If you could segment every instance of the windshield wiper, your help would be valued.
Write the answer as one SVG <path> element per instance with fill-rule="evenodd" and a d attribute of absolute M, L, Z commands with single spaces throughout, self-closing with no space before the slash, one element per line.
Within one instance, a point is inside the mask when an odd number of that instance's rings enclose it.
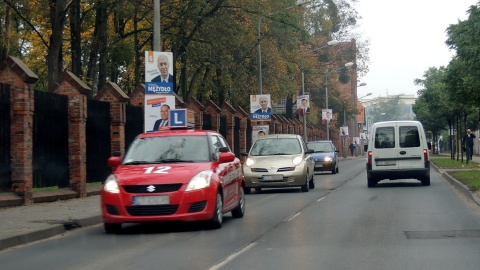
<path fill-rule="evenodd" d="M 132 165 L 147 164 L 156 163 L 158 162 L 146 161 L 129 161 L 131 162 L 127 162 L 122 165 Z"/>
<path fill-rule="evenodd" d="M 174 163 L 178 162 L 187 163 L 193 163 L 193 160 L 176 159 L 160 159 L 162 160 L 157 160 L 156 163 Z"/>

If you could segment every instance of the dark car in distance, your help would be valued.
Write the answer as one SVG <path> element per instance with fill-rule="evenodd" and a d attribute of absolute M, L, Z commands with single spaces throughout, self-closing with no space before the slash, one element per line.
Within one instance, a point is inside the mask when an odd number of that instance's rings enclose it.
<path fill-rule="evenodd" d="M 327 171 L 331 171 L 332 174 L 335 174 L 339 172 L 339 168 L 338 151 L 333 143 L 329 140 L 321 140 L 319 141 L 310 141 L 306 143 L 308 148 L 314 151 L 311 155 L 313 158 L 315 163 L 314 170 L 316 172 Z"/>

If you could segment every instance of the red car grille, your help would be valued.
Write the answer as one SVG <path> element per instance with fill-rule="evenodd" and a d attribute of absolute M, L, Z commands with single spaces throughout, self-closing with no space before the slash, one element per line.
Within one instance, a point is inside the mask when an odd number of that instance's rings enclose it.
<path fill-rule="evenodd" d="M 153 216 L 170 215 L 175 214 L 178 208 L 178 205 L 155 205 L 151 206 L 127 206 L 126 209 L 129 214 L 133 216 Z"/>

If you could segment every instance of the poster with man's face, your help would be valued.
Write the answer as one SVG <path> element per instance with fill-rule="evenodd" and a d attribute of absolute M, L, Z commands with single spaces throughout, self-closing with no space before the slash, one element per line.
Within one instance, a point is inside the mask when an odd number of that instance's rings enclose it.
<path fill-rule="evenodd" d="M 348 126 L 344 126 L 340 127 L 340 136 L 345 137 L 347 137 L 349 135 L 348 132 Z"/>
<path fill-rule="evenodd" d="M 310 107 L 309 95 L 298 95 L 297 98 L 297 110 L 300 109 L 309 109 Z M 309 112 L 308 110 L 307 114 Z"/>
<path fill-rule="evenodd" d="M 171 95 L 145 95 L 145 124 L 144 126 L 145 132 L 154 131 L 154 127 L 156 122 L 163 119 L 168 121 L 169 111 L 171 109 L 175 109 L 175 96 Z"/>
<path fill-rule="evenodd" d="M 250 98 L 250 120 L 253 121 L 270 121 L 271 119 L 272 112 L 271 107 L 271 101 L 270 96 L 271 95 L 268 94 L 264 95 L 251 95 Z"/>
<path fill-rule="evenodd" d="M 174 92 L 173 62 L 173 53 L 169 52 L 147 51 L 145 53 L 145 88 L 146 94 L 173 94 Z"/>
<path fill-rule="evenodd" d="M 267 125 L 259 125 L 257 126 L 252 126 L 252 141 L 254 141 L 258 139 L 258 138 L 269 134 L 269 126 Z"/>
<path fill-rule="evenodd" d="M 332 119 L 332 109 L 322 109 L 322 124 L 326 124 L 330 122 Z"/>

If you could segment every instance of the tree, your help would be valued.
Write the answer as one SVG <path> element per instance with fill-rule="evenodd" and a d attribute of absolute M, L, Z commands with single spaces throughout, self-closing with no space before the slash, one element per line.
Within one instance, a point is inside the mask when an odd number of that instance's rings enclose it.
<path fill-rule="evenodd" d="M 448 93 L 446 90 L 446 86 L 444 81 L 445 71 L 444 67 L 437 68 L 432 67 L 424 73 L 423 79 L 416 79 L 415 84 L 424 88 L 418 91 L 419 97 L 416 102 L 412 107 L 417 119 L 422 122 L 426 130 L 432 131 L 434 138 L 441 131 L 446 129 L 448 121 L 451 118 L 453 106 L 449 99 Z"/>

